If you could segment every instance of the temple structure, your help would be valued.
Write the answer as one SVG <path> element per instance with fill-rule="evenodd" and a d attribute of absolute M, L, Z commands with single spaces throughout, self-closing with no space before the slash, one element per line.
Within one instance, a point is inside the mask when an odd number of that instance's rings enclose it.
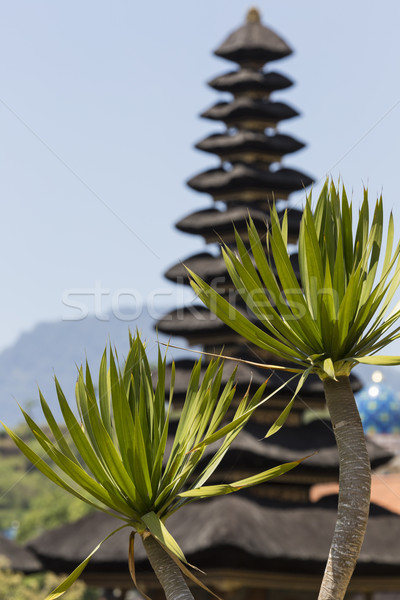
<path fill-rule="evenodd" d="M 213 78 L 209 83 L 213 89 L 230 96 L 203 112 L 201 117 L 213 121 L 222 121 L 227 129 L 221 133 L 212 133 L 196 144 L 197 149 L 217 156 L 220 166 L 195 175 L 188 182 L 189 187 L 208 196 L 211 206 L 191 213 L 178 221 L 176 228 L 191 235 L 201 235 L 210 249 L 184 258 L 166 271 L 166 278 L 181 285 L 190 285 L 186 267 L 198 274 L 252 320 L 258 322 L 236 292 L 226 269 L 220 248 L 221 241 L 235 247 L 234 229 L 238 231 L 246 244 L 247 240 L 246 222 L 250 214 L 263 240 L 267 231 L 271 202 L 276 202 L 282 215 L 287 207 L 290 193 L 306 189 L 313 181 L 309 175 L 282 164 L 305 146 L 303 142 L 279 131 L 286 122 L 299 115 L 298 110 L 274 97 L 283 93 L 294 84 L 287 76 L 271 69 L 269 65 L 290 55 L 293 51 L 282 38 L 261 23 L 258 11 L 254 8 L 249 10 L 245 24 L 230 35 L 214 52 L 219 57 L 237 63 L 236 69 Z M 303 456 L 305 450 L 312 454 L 318 448 L 320 453 L 280 480 L 254 489 L 252 493 L 271 498 L 307 502 L 311 484 L 330 481 L 337 476 L 337 462 L 334 443 L 326 424 L 318 420 L 311 424 L 304 423 L 316 410 L 318 415 L 325 405 L 322 383 L 317 376 L 308 378 L 287 422 L 291 431 L 283 430 L 263 445 L 255 441 L 263 437 L 268 427 L 279 415 L 290 400 L 296 384 L 290 384 L 255 413 L 247 430 L 246 444 L 253 450 L 241 454 L 241 468 L 235 470 L 243 476 L 260 466 L 255 454 L 263 453 L 262 464 L 272 466 L 285 461 L 288 457 Z M 171 311 L 157 323 L 158 330 L 168 335 L 186 338 L 188 345 L 202 347 L 205 351 L 219 353 L 223 347 L 223 353 L 234 358 L 244 358 L 255 362 L 282 363 L 280 359 L 246 341 L 221 321 L 198 301 L 185 308 Z M 255 389 L 266 379 L 266 370 L 239 364 L 237 396 L 244 394 L 249 385 Z M 195 357 L 176 361 L 175 402 L 183 401 Z M 292 263 L 298 273 L 298 259 L 295 247 L 298 239 L 301 211 L 290 206 L 288 213 L 288 240 L 294 249 L 291 255 Z M 292 375 L 275 371 L 268 382 L 267 393 L 276 390 Z M 236 364 L 227 362 L 225 368 L 227 378 Z M 327 461 L 327 451 L 336 457 Z M 215 477 L 225 477 L 220 471 Z M 356 390 L 360 384 L 353 380 Z"/>
<path fill-rule="evenodd" d="M 271 30 L 261 24 L 258 10 L 250 9 L 244 26 L 233 32 L 215 51 L 215 55 L 239 64 L 236 69 L 212 79 L 208 84 L 215 90 L 231 95 L 230 99 L 217 103 L 202 113 L 203 118 L 224 123 L 226 131 L 209 135 L 195 145 L 198 149 L 216 156 L 221 165 L 192 177 L 188 182 L 189 187 L 212 197 L 211 206 L 191 213 L 176 223 L 178 229 L 189 234 L 202 236 L 210 250 L 186 257 L 166 271 L 166 278 L 179 284 L 189 285 L 186 267 L 194 271 L 242 310 L 247 311 L 240 297 L 236 294 L 226 269 L 219 247 L 221 240 L 228 244 L 234 243 L 234 227 L 246 241 L 246 221 L 249 214 L 261 232 L 265 234 L 271 202 L 287 201 L 290 193 L 307 187 L 313 182 L 311 177 L 297 170 L 281 166 L 282 159 L 304 147 L 304 143 L 291 136 L 277 132 L 279 125 L 299 114 L 295 109 L 283 102 L 270 99 L 273 94 L 292 86 L 292 81 L 280 73 L 264 68 L 265 64 L 287 57 L 293 50 Z M 205 351 L 218 352 L 224 347 L 224 353 L 233 357 L 248 358 L 254 361 L 270 361 L 271 356 L 248 343 L 218 319 L 199 303 L 169 313 L 157 323 L 158 330 L 169 335 L 184 337 L 189 345 L 201 345 Z M 265 379 L 265 372 L 254 372 L 241 365 L 238 380 L 240 394 L 246 389 L 252 376 L 254 388 Z M 191 367 L 191 361 L 179 361 L 177 365 L 177 395 L 183 398 Z M 298 237 L 301 211 L 292 208 L 289 213 L 289 241 L 295 245 Z M 268 412 L 261 417 L 270 421 L 278 415 L 288 397 L 282 397 L 271 402 Z M 313 406 L 320 393 L 321 387 L 315 379 L 305 390 Z M 269 389 L 283 384 L 281 375 L 270 380 Z M 292 261 L 298 271 L 297 254 L 293 252 Z M 295 410 L 291 420 L 300 423 Z"/>
<path fill-rule="evenodd" d="M 293 387 L 289 386 L 256 411 L 245 432 L 237 438 L 212 482 L 233 481 L 284 462 L 312 454 L 302 465 L 278 479 L 233 495 L 191 504 L 172 516 L 167 524 L 189 560 L 206 572 L 205 581 L 223 597 L 236 600 L 307 600 L 316 597 L 327 556 L 336 517 L 337 496 L 326 497 L 315 503 L 310 502 L 310 489 L 313 484 L 336 481 L 338 477 L 338 458 L 333 434 L 323 412 L 325 406 L 322 385 L 318 378 L 309 377 L 284 428 L 266 441 L 260 440 L 291 398 Z M 168 269 L 165 277 L 182 285 L 190 284 L 183 264 L 192 269 L 244 312 L 246 308 L 235 294 L 218 246 L 221 239 L 228 244 L 234 244 L 234 226 L 246 242 L 246 220 L 250 214 L 261 235 L 265 234 L 272 201 L 276 201 L 280 210 L 284 210 L 290 194 L 308 187 L 313 181 L 309 175 L 283 165 L 291 155 L 304 147 L 304 143 L 287 134 L 279 133 L 282 125 L 298 115 L 297 110 L 276 98 L 293 84 L 286 76 L 269 68 L 269 64 L 289 56 L 292 51 L 285 41 L 261 23 L 259 13 L 251 8 L 244 25 L 232 33 L 215 51 L 216 55 L 237 65 L 234 69 L 211 80 L 209 84 L 214 90 L 231 96 L 203 112 L 202 117 L 211 121 L 222 121 L 227 128 L 224 132 L 210 134 L 195 147 L 219 158 L 220 165 L 190 178 L 188 186 L 209 197 L 208 205 L 180 219 L 176 228 L 191 235 L 202 236 L 209 250 L 188 257 Z M 363 550 L 350 590 L 370 596 L 371 592 L 399 590 L 400 517 L 374 504 Z M 253 346 L 227 327 L 199 303 L 172 311 L 158 322 L 157 329 L 171 336 L 185 337 L 189 345 L 203 347 L 206 351 L 219 352 L 223 346 L 226 355 L 258 361 L 277 362 L 277 358 Z M 73 524 L 46 533 L 31 543 L 30 547 L 46 567 L 61 572 L 70 572 L 115 525 L 110 516 L 94 513 Z M 89 583 L 128 590 L 132 587 L 127 566 L 128 531 L 123 530 L 110 539 L 94 556 L 82 576 Z M 136 554 L 138 579 L 146 592 L 155 600 L 163 595 L 139 544 Z M 175 409 L 183 401 L 194 358 L 190 357 L 176 362 Z M 238 370 L 238 397 L 250 386 L 257 388 L 266 378 L 266 371 L 240 364 Z M 291 208 L 288 213 L 289 241 L 294 247 L 298 239 L 301 211 Z M 370 442 L 369 449 L 373 468 L 384 464 L 392 455 Z M 279 388 L 289 377 L 276 373 L 269 379 L 267 392 Z M 227 379 L 234 365 L 229 360 L 224 373 Z M 206 594 L 200 589 L 194 591 L 196 598 L 205 598 Z M 291 260 L 296 268 L 298 258 L 294 249 Z M 360 389 L 360 383 L 353 377 L 354 389 Z"/>

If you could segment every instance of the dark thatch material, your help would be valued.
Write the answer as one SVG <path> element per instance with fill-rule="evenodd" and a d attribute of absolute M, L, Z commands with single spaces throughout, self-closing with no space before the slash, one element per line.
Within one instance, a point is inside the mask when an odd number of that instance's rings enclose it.
<path fill-rule="evenodd" d="M 242 491 L 242 495 L 264 503 L 268 500 L 276 499 L 293 502 L 309 502 L 311 485 L 337 482 L 339 474 L 338 454 L 331 426 L 328 421 L 314 421 L 306 425 L 302 424 L 288 429 L 281 435 L 282 430 L 271 438 L 263 439 L 269 426 L 260 420 L 257 424 L 252 421 L 248 424 L 248 431 L 242 432 L 234 442 L 217 471 L 209 480 L 210 485 L 236 481 L 287 462 L 295 461 L 304 456 L 309 456 L 296 469 L 265 485 L 256 486 Z M 385 463 L 394 456 L 368 440 L 368 449 L 373 469 Z M 215 448 L 208 448 L 192 480 L 200 473 Z M 303 407 L 298 403 L 291 416 L 298 417 Z M 282 404 L 275 407 L 284 410 Z"/>
<path fill-rule="evenodd" d="M 186 267 L 191 270 L 209 283 L 212 283 L 214 287 L 220 290 L 221 288 L 232 287 L 232 284 L 226 270 L 225 262 L 221 256 L 215 256 L 206 252 L 202 252 L 186 258 L 169 268 L 165 273 L 165 277 L 169 280 L 182 284 L 189 285 L 190 283 Z"/>
<path fill-rule="evenodd" d="M 194 304 L 185 307 L 172 310 L 164 315 L 157 323 L 157 330 L 170 336 L 184 337 L 191 346 L 204 345 L 212 346 L 212 353 L 218 348 L 217 353 L 223 344 L 227 351 L 227 345 L 241 343 L 243 348 L 246 341 L 212 313 L 203 305 Z M 257 323 L 258 322 L 255 316 L 247 313 L 241 304 L 236 307 L 246 314 L 251 322 Z M 251 360 L 258 356 L 257 352 Z"/>
<path fill-rule="evenodd" d="M 196 333 L 197 332 L 206 335 L 210 333 L 220 332 L 228 333 L 232 330 L 213 313 L 212 313 L 203 305 L 194 304 L 181 308 L 174 309 L 165 314 L 157 323 L 157 329 L 161 332 L 180 337 Z M 253 322 L 257 321 L 256 317 L 250 312 L 245 312 L 246 316 Z"/>
<path fill-rule="evenodd" d="M 250 386 L 252 393 L 269 378 L 266 390 L 266 395 L 277 389 L 290 380 L 293 374 L 281 371 L 280 372 L 261 369 L 245 364 L 239 364 L 237 370 L 237 393 L 243 395 Z M 310 400 L 315 400 L 318 407 L 322 408 L 326 405 L 323 393 L 323 384 L 317 375 L 310 375 L 305 382 L 299 395 L 299 401 L 292 410 L 298 410 L 302 412 L 309 408 L 316 408 L 315 403 L 308 405 Z M 176 367 L 174 393 L 175 400 L 184 401 L 191 373 L 195 362 L 189 359 L 180 359 L 175 362 Z M 255 412 L 252 418 L 266 421 L 266 416 L 260 413 L 267 413 L 278 406 L 283 410 L 289 400 L 293 396 L 297 383 L 297 379 L 287 384 L 279 394 L 268 400 L 264 407 Z M 236 365 L 234 361 L 227 361 L 224 366 L 223 383 L 226 383 Z M 353 389 L 357 392 L 360 388 L 360 381 L 353 375 L 352 380 Z M 166 388 L 170 385 L 171 366 L 167 364 L 166 375 Z M 257 363 L 257 358 L 253 356 L 253 361 Z M 271 417 L 272 422 L 278 416 Z"/>
<path fill-rule="evenodd" d="M 42 563 L 45 569 L 57 572 L 69 572 L 83 560 L 105 536 L 124 523 L 106 514 L 95 511 L 73 523 L 67 524 L 45 532 L 27 545 L 28 549 L 34 553 Z M 106 541 L 92 558 L 87 569 L 104 570 L 111 572 L 116 569 L 124 570 L 127 564 L 129 531 L 128 527 Z M 137 557 L 139 561 L 145 559 L 143 547 L 137 548 Z"/>
<path fill-rule="evenodd" d="M 217 289 L 226 288 L 226 289 L 233 288 L 233 284 L 227 272 L 224 260 L 221 255 L 215 256 L 206 252 L 202 252 L 186 258 L 168 269 L 165 274 L 166 279 L 188 285 L 190 284 L 187 269 L 190 269 L 208 283 Z M 290 259 L 295 272 L 296 277 L 299 278 L 300 276 L 298 260 L 298 253 L 290 255 Z M 275 275 L 277 275 L 276 269 L 274 268 Z"/>
<path fill-rule="evenodd" d="M 220 210 L 216 208 L 204 209 L 191 213 L 175 224 L 177 229 L 186 233 L 202 235 L 208 241 L 218 242 L 222 239 L 226 240 L 227 233 L 231 239 L 234 231 L 234 225 L 241 234 L 246 230 L 246 222 L 250 216 L 255 224 L 261 229 L 266 229 L 268 214 L 264 211 L 254 208 L 243 206 L 237 206 L 227 210 Z"/>
<path fill-rule="evenodd" d="M 277 134 L 273 135 L 266 135 L 260 132 L 242 130 L 230 136 L 228 133 L 212 135 L 197 143 L 195 147 L 201 150 L 211 153 L 216 154 L 225 160 L 231 159 L 230 162 L 237 160 L 246 159 L 246 156 L 252 157 L 252 162 L 255 160 L 262 160 L 264 155 L 266 162 L 273 162 L 280 159 L 283 155 L 295 152 L 303 148 L 305 144 L 288 135 Z"/>
<path fill-rule="evenodd" d="M 238 334 L 236 338 L 231 341 L 225 343 L 223 347 L 225 356 L 233 358 L 243 358 L 249 360 L 266 364 L 278 364 L 277 360 L 281 360 L 273 352 L 259 347 L 250 342 L 244 342 Z M 210 339 L 210 343 L 203 342 L 205 352 L 217 354 L 221 351 L 221 347 L 214 341 Z"/>
<path fill-rule="evenodd" d="M 312 184 L 312 178 L 305 174 L 293 169 L 281 168 L 273 172 L 241 164 L 235 164 L 229 172 L 222 168 L 218 168 L 205 171 L 191 178 L 187 183 L 191 188 L 200 192 L 207 193 L 219 200 L 232 201 L 240 201 L 245 200 L 262 202 L 286 197 L 292 192 L 301 190 Z"/>
<path fill-rule="evenodd" d="M 297 469 L 278 480 L 283 486 L 291 475 L 295 476 L 299 474 L 304 480 L 308 473 L 321 472 L 329 482 L 337 480 L 339 468 L 338 453 L 332 428 L 328 421 L 317 420 L 293 429 L 282 429 L 270 438 L 264 439 L 265 431 L 258 431 L 262 436 L 255 437 L 255 430 L 250 427 L 249 431 L 243 431 L 232 444 L 221 466 L 221 471 L 217 475 L 217 479 L 226 481 L 234 479 L 232 473 L 236 470 L 254 474 L 285 462 L 297 461 L 302 456 L 310 455 Z M 367 442 L 372 468 L 376 468 L 384 464 L 393 457 L 391 453 L 369 440 Z M 215 447 L 210 447 L 205 450 L 204 457 L 200 465 L 204 466 L 205 462 L 215 450 Z M 259 430 L 263 428 L 259 426 Z"/>
<path fill-rule="evenodd" d="M 15 571 L 27 574 L 35 573 L 43 570 L 40 562 L 35 555 L 30 550 L 18 545 L 17 543 L 2 536 L 0 536 L 0 555 L 6 557 L 9 568 Z"/>
<path fill-rule="evenodd" d="M 222 121 L 229 127 L 238 126 L 242 126 L 246 123 L 250 123 L 254 124 L 259 128 L 273 127 L 280 121 L 296 117 L 300 114 L 288 105 L 281 102 L 273 102 L 245 97 L 239 97 L 230 102 L 218 102 L 209 109 L 202 113 L 201 117 L 213 120 Z"/>
<path fill-rule="evenodd" d="M 271 375 L 270 371 L 262 370 L 243 364 L 239 364 L 237 372 L 237 388 L 238 394 L 243 394 L 248 390 L 250 380 L 254 392 Z M 174 396 L 177 400 L 185 397 L 194 362 L 188 359 L 182 359 L 175 362 L 176 368 L 174 392 Z M 268 382 L 266 395 L 281 386 L 286 381 L 290 380 L 290 374 L 283 372 L 278 373 L 274 372 Z M 302 391 L 302 396 L 307 397 L 321 394 L 321 387 L 318 378 L 310 377 L 306 382 L 305 386 Z M 290 398 L 294 391 L 289 385 L 285 387 L 284 394 L 279 394 L 279 403 L 285 403 Z M 231 362 L 225 364 L 222 383 L 226 383 L 236 363 Z M 166 387 L 170 382 L 171 369 L 167 365 L 166 378 Z M 264 409 L 269 410 L 273 403 L 272 398 Z M 254 418 L 260 415 L 255 414 Z"/>
<path fill-rule="evenodd" d="M 247 223 L 250 215 L 261 236 L 265 232 L 270 221 L 269 213 L 255 207 L 239 206 L 233 206 L 225 210 L 220 210 L 216 208 L 205 209 L 197 211 L 188 215 L 176 223 L 176 228 L 186 233 L 202 235 L 208 243 L 219 242 L 223 239 L 226 242 L 234 241 L 234 227 L 237 230 L 243 240 L 247 242 Z M 289 242 L 297 242 L 302 214 L 302 211 L 295 209 L 288 210 L 288 234 Z M 278 211 L 279 218 L 283 218 L 284 211 Z"/>
<path fill-rule="evenodd" d="M 225 92 L 229 92 L 233 94 L 246 94 L 263 96 L 275 90 L 281 90 L 289 87 L 294 84 L 290 79 L 279 73 L 275 72 L 269 72 L 265 73 L 261 71 L 252 69 L 240 69 L 240 70 L 227 73 L 212 79 L 207 85 L 218 91 Z"/>
<path fill-rule="evenodd" d="M 259 22 L 247 22 L 245 25 L 232 32 L 228 37 L 214 52 L 218 56 L 233 61 L 244 67 L 250 66 L 260 68 L 267 62 L 281 59 L 291 54 L 292 50 L 285 41 L 272 30 L 264 26 Z"/>
<path fill-rule="evenodd" d="M 248 570 L 254 573 L 261 571 L 285 573 L 322 574 L 327 556 L 336 518 L 335 498 L 330 502 L 321 502 L 313 506 L 288 506 L 284 504 L 261 506 L 237 494 L 188 505 L 169 519 L 167 525 L 181 546 L 188 560 L 211 575 L 215 568 L 242 571 Z M 45 533 L 29 544 L 46 568 L 59 572 L 68 572 L 85 558 L 97 543 L 118 526 L 118 521 L 105 514 L 93 513 L 76 522 Z M 373 506 L 365 540 L 355 575 L 380 576 L 397 576 L 399 567 L 400 545 L 400 517 L 383 509 Z M 88 577 L 96 572 L 100 575 L 118 573 L 122 581 L 124 576 L 128 577 L 127 563 L 129 527 L 118 533 L 107 541 L 92 558 L 82 577 Z M 138 575 L 150 569 L 142 545 L 138 539 L 135 554 Z"/>

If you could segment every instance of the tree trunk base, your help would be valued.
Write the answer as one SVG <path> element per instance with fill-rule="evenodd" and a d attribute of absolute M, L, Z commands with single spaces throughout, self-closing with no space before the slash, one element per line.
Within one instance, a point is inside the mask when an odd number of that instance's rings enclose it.
<path fill-rule="evenodd" d="M 324 390 L 338 449 L 340 470 L 339 479 L 339 496 L 337 520 L 318 600 L 342 600 L 345 594 L 359 555 L 364 538 L 369 514 L 371 481 L 370 462 L 366 446 L 365 437 L 350 381 L 348 376 L 342 376 L 336 381 L 332 379 L 324 379 Z"/>
<path fill-rule="evenodd" d="M 164 591 L 167 600 L 194 600 L 193 596 L 178 566 L 152 535 L 142 535 L 143 544 L 152 567 Z"/>

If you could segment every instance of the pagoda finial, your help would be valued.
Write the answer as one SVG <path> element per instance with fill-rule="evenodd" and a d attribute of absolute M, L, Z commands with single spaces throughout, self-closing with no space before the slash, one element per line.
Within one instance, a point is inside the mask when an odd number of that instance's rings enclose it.
<path fill-rule="evenodd" d="M 260 23 L 261 19 L 259 10 L 255 7 L 251 7 L 248 11 L 246 18 L 246 22 L 249 23 Z"/>

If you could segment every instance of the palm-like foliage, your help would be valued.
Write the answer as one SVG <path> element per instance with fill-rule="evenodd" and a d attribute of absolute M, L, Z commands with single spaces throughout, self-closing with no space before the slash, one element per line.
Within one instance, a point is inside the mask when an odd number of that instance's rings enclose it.
<path fill-rule="evenodd" d="M 204 485 L 217 467 L 235 438 L 244 426 L 257 406 L 264 401 L 263 395 L 266 384 L 262 385 L 252 397 L 248 394 L 239 402 L 233 418 L 228 424 L 223 424 L 235 393 L 235 371 L 222 387 L 223 366 L 220 360 L 210 362 L 202 377 L 200 360 L 193 368 L 184 404 L 169 456 L 166 455 L 170 411 L 173 399 L 173 370 L 169 393 L 169 404 L 165 403 L 166 383 L 166 359 L 159 354 L 156 386 L 153 390 L 152 374 L 140 337 L 130 338 L 130 348 L 123 370 L 119 368 L 116 358 L 110 348 L 108 362 L 105 350 L 100 366 L 97 398 L 88 364 L 85 370 L 80 369 L 76 389 L 77 417 L 70 407 L 56 379 L 57 396 L 68 434 L 63 433 L 44 398 L 40 393 L 42 409 L 53 439 L 22 409 L 23 415 L 30 429 L 52 463 L 52 467 L 6 426 L 7 431 L 20 449 L 42 473 L 65 490 L 100 510 L 113 515 L 123 523 L 111 535 L 125 526 L 142 535 L 147 550 L 150 537 L 154 546 L 154 540 L 185 573 L 189 573 L 182 563 L 186 562 L 183 552 L 165 526 L 165 520 L 178 509 L 195 499 L 227 494 L 271 479 L 295 467 L 299 462 L 288 463 L 232 484 Z M 90 555 L 48 598 L 53 599 L 63 594 L 82 572 L 99 544 Z M 219 446 L 203 468 L 198 468 L 206 447 L 220 439 Z M 134 579 L 132 535 L 129 550 L 132 575 Z"/>
<path fill-rule="evenodd" d="M 390 214 L 384 257 L 378 278 L 378 262 L 382 256 L 383 220 L 382 197 L 377 201 L 371 226 L 369 222 L 368 194 L 365 190 L 355 235 L 353 235 L 352 208 L 343 189 L 341 199 L 334 185 L 325 184 L 313 212 L 309 195 L 301 224 L 299 240 L 299 261 L 301 280 L 297 279 L 287 251 L 287 213 L 280 223 L 275 207 L 271 212 L 271 226 L 264 245 L 251 219 L 248 228 L 251 253 L 236 233 L 237 253 L 226 246 L 222 249 L 229 274 L 242 297 L 266 329 L 254 325 L 191 271 L 192 285 L 199 297 L 223 320 L 254 344 L 298 365 L 301 372 L 317 372 L 322 378 L 348 374 L 357 363 L 389 365 L 400 363 L 400 357 L 373 356 L 399 336 L 400 327 L 393 328 L 400 315 L 399 309 L 386 316 L 387 309 L 400 283 L 400 242 L 393 250 L 394 228 L 393 218 Z M 278 277 L 273 272 L 272 255 Z"/>
<path fill-rule="evenodd" d="M 193 288 L 206 305 L 233 329 L 253 343 L 294 364 L 301 375 L 298 390 L 311 372 L 317 373 L 324 382 L 325 393 L 341 457 L 339 520 L 348 518 L 344 506 L 355 504 L 354 497 L 361 502 L 348 522 L 352 522 L 351 535 L 358 529 L 357 540 L 348 538 L 344 542 L 338 524 L 320 598 L 342 598 L 354 567 L 363 538 L 368 514 L 370 480 L 369 465 L 362 429 L 348 377 L 352 368 L 359 363 L 389 365 L 400 364 L 400 358 L 376 354 L 400 336 L 398 322 L 400 311 L 397 307 L 388 315 L 388 308 L 400 283 L 400 243 L 394 246 L 394 227 L 392 215 L 389 220 L 385 249 L 383 242 L 383 214 L 382 197 L 377 201 L 370 225 L 368 198 L 366 190 L 354 234 L 352 209 L 343 187 L 341 197 L 335 186 L 326 182 L 313 211 L 310 196 L 307 200 L 300 228 L 299 251 L 300 282 L 296 277 L 287 249 L 288 227 L 286 214 L 281 223 L 274 207 L 271 212 L 271 226 L 264 244 L 251 220 L 248 225 L 249 249 L 236 233 L 237 252 L 224 246 L 223 254 L 230 277 L 245 302 L 260 321 L 260 327 L 252 323 L 196 275 L 190 271 Z M 340 562 L 350 565 L 346 573 L 337 578 L 331 577 Z M 289 412 L 293 399 L 282 416 L 280 425 Z M 354 475 L 358 471 L 363 476 L 359 479 Z M 356 457 L 356 465 L 351 462 Z"/>

